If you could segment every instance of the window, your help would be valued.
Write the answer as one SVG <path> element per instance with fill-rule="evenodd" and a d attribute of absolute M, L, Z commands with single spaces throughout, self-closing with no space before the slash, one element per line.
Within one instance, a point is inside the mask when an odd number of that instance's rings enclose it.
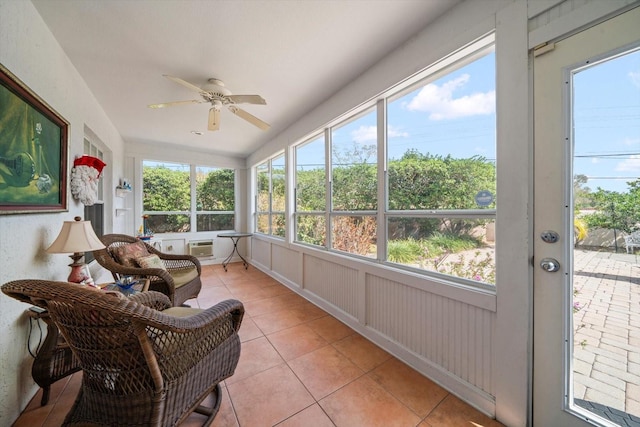
<path fill-rule="evenodd" d="M 98 183 L 98 195 L 96 203 L 93 206 L 84 206 L 84 219 L 90 222 L 97 236 L 101 238 L 104 234 L 104 181 L 101 173 Z M 104 153 L 97 145 L 92 143 L 86 136 L 84 140 L 83 154 L 95 157 L 104 160 Z M 93 252 L 85 252 L 85 262 L 88 263 L 94 260 Z"/>
<path fill-rule="evenodd" d="M 221 169 L 185 164 L 144 160 L 143 165 L 143 214 L 148 215 L 147 228 L 154 233 L 176 233 L 194 231 L 208 231 L 233 230 L 235 222 L 235 172 L 231 169 Z"/>
<path fill-rule="evenodd" d="M 321 136 L 308 138 L 295 147 L 295 241 L 373 259 L 400 267 L 430 274 L 451 276 L 461 283 L 490 288 L 495 284 L 494 228 L 496 212 L 496 147 L 495 60 L 493 40 L 492 36 L 451 55 L 363 106 L 360 110 L 324 129 Z M 268 195 L 269 163 L 258 166 L 258 175 L 264 174 L 263 183 L 259 178 L 258 191 Z"/>
<path fill-rule="evenodd" d="M 388 209 L 386 213 L 387 243 L 387 261 L 491 284 L 495 283 L 494 242 L 493 235 L 496 202 L 495 71 L 493 48 L 488 48 L 482 57 L 471 62 L 464 60 L 439 73 L 439 79 L 428 76 L 421 82 L 389 98 L 387 106 L 388 125 L 387 130 L 387 179 Z"/>
<path fill-rule="evenodd" d="M 284 154 L 273 158 L 261 164 L 256 167 L 256 207 L 255 228 L 257 232 L 280 237 L 285 237 L 285 208 L 286 204 L 285 193 L 286 176 L 285 161 Z"/>
<path fill-rule="evenodd" d="M 197 231 L 209 231 L 234 230 L 235 212 L 235 172 L 231 169 L 220 169 L 204 167 L 196 167 L 196 203 Z"/>
<path fill-rule="evenodd" d="M 324 135 L 299 145 L 295 148 L 296 168 L 296 190 L 295 194 L 296 218 L 296 241 L 314 245 L 326 246 L 326 176 L 325 153 L 325 142 Z"/>
<path fill-rule="evenodd" d="M 376 211 L 378 206 L 377 197 L 377 141 L 376 110 L 372 109 L 362 113 L 331 129 L 331 248 L 367 257 L 376 257 Z"/>

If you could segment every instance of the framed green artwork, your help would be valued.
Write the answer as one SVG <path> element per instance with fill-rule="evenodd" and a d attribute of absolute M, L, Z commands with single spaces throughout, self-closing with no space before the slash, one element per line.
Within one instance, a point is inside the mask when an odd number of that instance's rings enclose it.
<path fill-rule="evenodd" d="M 68 132 L 69 123 L 0 63 L 0 214 L 37 213 L 67 211 L 67 166 Z"/>

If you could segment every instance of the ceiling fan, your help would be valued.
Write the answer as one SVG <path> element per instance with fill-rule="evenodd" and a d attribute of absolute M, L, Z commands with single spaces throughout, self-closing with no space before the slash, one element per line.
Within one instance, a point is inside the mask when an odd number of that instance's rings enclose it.
<path fill-rule="evenodd" d="M 209 111 L 208 124 L 208 130 L 213 131 L 219 130 L 220 126 L 220 113 L 222 106 L 225 106 L 234 114 L 263 130 L 268 130 L 270 125 L 237 106 L 236 104 L 251 104 L 266 105 L 266 101 L 260 95 L 233 95 L 230 90 L 226 88 L 224 83 L 220 80 L 213 78 L 208 79 L 208 84 L 201 88 L 182 79 L 168 75 L 163 76 L 191 90 L 199 93 L 202 99 L 169 102 L 149 105 L 148 108 L 162 108 L 179 105 L 199 103 L 210 103 L 212 106 Z"/>

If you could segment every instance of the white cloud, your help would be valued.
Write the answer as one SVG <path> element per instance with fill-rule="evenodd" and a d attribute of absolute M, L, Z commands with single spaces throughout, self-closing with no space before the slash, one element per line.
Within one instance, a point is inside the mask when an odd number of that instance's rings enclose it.
<path fill-rule="evenodd" d="M 393 126 L 389 124 L 387 131 L 387 136 L 389 139 L 392 138 L 405 138 L 409 137 L 409 133 Z"/>
<path fill-rule="evenodd" d="M 433 84 L 429 84 L 424 87 L 420 91 L 406 106 L 409 111 L 417 111 L 429 113 L 429 119 L 436 120 L 452 119 L 462 117 L 477 115 L 486 115 L 495 112 L 495 91 L 491 91 L 482 93 L 475 93 L 457 98 L 454 98 L 454 92 L 458 89 L 462 88 L 469 82 L 470 77 L 467 73 L 455 79 L 449 81 L 440 86 Z"/>
<path fill-rule="evenodd" d="M 354 141 L 358 143 L 362 143 L 369 142 L 377 140 L 377 126 L 360 126 L 357 130 L 352 131 L 351 135 Z"/>
<path fill-rule="evenodd" d="M 628 159 L 626 159 L 619 163 L 618 164 L 615 169 L 616 171 L 635 172 L 640 172 L 640 155 L 633 155 Z"/>
<path fill-rule="evenodd" d="M 377 140 L 377 126 L 360 126 L 359 128 L 351 132 L 352 139 L 357 143 L 362 143 L 373 142 Z M 388 128 L 388 138 L 392 138 L 403 137 L 405 138 L 409 136 L 409 133 L 389 125 Z"/>
<path fill-rule="evenodd" d="M 638 88 L 640 88 L 640 71 L 638 72 L 629 72 L 628 75 L 633 85 L 637 87 Z"/>

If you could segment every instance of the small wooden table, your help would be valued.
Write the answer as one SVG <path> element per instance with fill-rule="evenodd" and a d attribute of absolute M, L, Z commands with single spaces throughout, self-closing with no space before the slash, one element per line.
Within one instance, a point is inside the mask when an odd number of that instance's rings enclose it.
<path fill-rule="evenodd" d="M 234 233 L 224 233 L 218 234 L 218 237 L 224 238 L 228 238 L 232 240 L 234 246 L 229 256 L 223 261 L 222 265 L 225 271 L 227 271 L 227 267 L 235 252 L 242 259 L 245 269 L 248 269 L 248 262 L 242 256 L 238 251 L 237 246 L 239 240 L 243 238 L 250 237 L 253 235 L 250 233 L 232 232 Z"/>

